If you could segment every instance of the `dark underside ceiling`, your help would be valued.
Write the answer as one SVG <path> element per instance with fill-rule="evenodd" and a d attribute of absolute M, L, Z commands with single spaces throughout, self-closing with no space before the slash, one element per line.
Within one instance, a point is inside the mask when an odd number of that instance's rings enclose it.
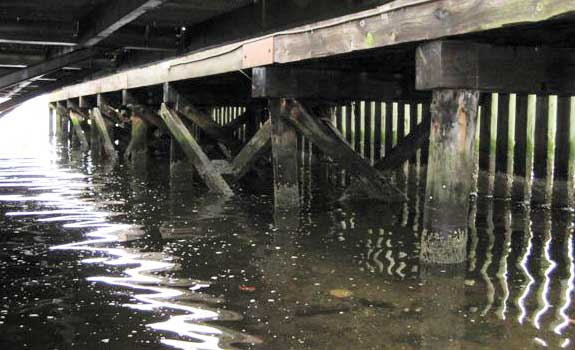
<path fill-rule="evenodd" d="M 387 0 L 120 0 L 0 0 L 0 98 L 10 98 L 9 102 L 1 105 L 0 113 L 12 108 L 30 98 L 73 83 L 110 73 L 126 67 L 154 61 L 208 46 L 247 38 L 308 22 L 349 13 L 390 1 Z"/>

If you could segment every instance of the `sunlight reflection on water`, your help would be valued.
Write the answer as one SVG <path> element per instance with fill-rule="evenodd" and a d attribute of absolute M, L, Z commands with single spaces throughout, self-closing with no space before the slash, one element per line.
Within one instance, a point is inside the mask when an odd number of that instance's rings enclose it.
<path fill-rule="evenodd" d="M 69 229 L 94 229 L 84 234 L 85 240 L 51 247 L 51 250 L 73 250 L 90 252 L 104 257 L 83 259 L 84 264 L 102 264 L 127 267 L 124 271 L 124 276 L 95 276 L 87 278 L 88 281 L 98 282 L 132 290 L 136 303 L 123 305 L 126 307 L 142 311 L 161 311 L 172 315 L 165 321 L 148 324 L 149 328 L 159 331 L 163 334 L 176 334 L 178 339 L 161 338 L 161 342 L 169 346 L 182 349 L 213 350 L 229 348 L 222 344 L 222 339 L 235 340 L 240 337 L 249 342 L 249 337 L 205 324 L 206 321 L 240 319 L 240 315 L 215 309 L 201 308 L 171 301 L 194 293 L 209 286 L 209 282 L 197 281 L 187 281 L 189 285 L 187 290 L 166 287 L 162 285 L 179 282 L 152 275 L 155 272 L 168 271 L 176 267 L 175 263 L 162 261 L 169 258 L 162 253 L 154 254 L 142 254 L 138 250 L 122 247 L 122 242 L 140 238 L 144 233 L 138 226 L 112 223 L 107 220 L 112 213 L 98 210 L 92 204 L 79 198 L 78 194 L 90 188 L 92 184 L 85 182 L 86 176 L 58 168 L 46 157 L 39 158 L 9 159 L 9 165 L 3 164 L 0 156 L 0 187 L 10 191 L 23 187 L 31 192 L 26 195 L 9 193 L 0 195 L 0 201 L 21 202 L 41 202 L 53 208 L 49 210 L 17 211 L 5 213 L 7 216 L 32 217 L 38 222 L 61 222 L 63 227 Z"/>

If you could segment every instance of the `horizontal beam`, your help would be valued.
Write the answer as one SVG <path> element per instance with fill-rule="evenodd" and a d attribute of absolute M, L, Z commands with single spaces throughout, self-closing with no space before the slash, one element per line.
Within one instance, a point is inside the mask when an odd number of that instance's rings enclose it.
<path fill-rule="evenodd" d="M 32 91 L 18 96 L 12 97 L 11 99 L 4 102 L 0 103 L 0 113 L 4 113 L 18 107 L 23 103 L 33 98 L 44 94 L 49 93 L 66 85 L 68 85 L 76 81 L 86 73 L 72 75 L 47 84 L 38 89 Z"/>
<path fill-rule="evenodd" d="M 570 93 L 575 92 L 575 50 L 571 49 L 527 47 L 506 47 L 462 41 L 451 41 L 439 40 L 419 46 L 416 53 L 416 88 L 421 90 L 440 89 L 469 89 L 506 92 L 556 93 Z"/>
<path fill-rule="evenodd" d="M 396 0 L 372 9 L 300 27 L 276 36 L 274 43 L 274 62 L 284 63 L 335 55 L 411 42 L 435 39 L 456 35 L 484 31 L 516 25 L 540 22 L 575 12 L 575 2 L 562 0 L 549 0 L 536 6 L 532 1 L 522 0 L 484 0 L 480 1 L 474 0 L 442 1 L 436 0 Z"/>
<path fill-rule="evenodd" d="M 373 74 L 328 70 L 324 70 L 282 66 L 268 66 L 266 67 L 257 67 L 252 70 L 252 97 L 263 98 L 322 98 L 343 99 L 347 98 L 380 99 L 391 99 L 399 97 L 402 90 L 398 82 L 378 79 Z"/>
<path fill-rule="evenodd" d="M 123 0 L 117 1 L 107 2 L 87 18 L 84 21 L 90 24 L 84 29 L 80 37 L 80 46 L 87 47 L 93 46 L 105 39 L 125 25 L 128 24 L 147 12 L 152 10 L 168 1 L 166 0 Z"/>
<path fill-rule="evenodd" d="M 48 22 L 44 23 L 32 22 L 33 23 L 17 22 L 11 22 L 0 25 L 0 43 L 5 44 L 19 44 L 43 46 L 54 46 L 76 48 L 83 42 L 75 35 L 73 25 L 63 26 L 58 23 Z M 176 50 L 176 36 L 150 33 L 149 37 L 144 36 L 144 31 L 138 28 L 127 27 L 115 31 L 99 46 L 112 47 L 119 47 L 137 50 L 152 50 L 157 51 Z"/>
<path fill-rule="evenodd" d="M 26 68 L 4 76 L 0 77 L 0 89 L 31 79 L 47 74 L 74 63 L 88 59 L 95 55 L 98 51 L 91 49 L 85 49 L 51 59 L 45 62 Z"/>
<path fill-rule="evenodd" d="M 22 21 L 18 22 L 4 22 L 0 28 L 0 43 L 13 44 L 39 45 L 46 46 L 75 46 L 78 42 L 73 39 L 73 27 L 64 25 L 57 23 L 52 23 L 26 22 Z"/>
<path fill-rule="evenodd" d="M 190 54 L 180 57 L 166 60 L 157 63 L 126 70 L 122 72 L 68 87 L 52 95 L 50 101 L 58 101 L 83 95 L 96 94 L 143 87 L 177 81 L 225 73 L 247 68 L 243 64 L 243 50 L 241 45 L 231 44 L 225 46 Z"/>
<path fill-rule="evenodd" d="M 85 94 L 92 94 L 160 84 L 166 82 L 196 78 L 236 71 L 263 65 L 249 63 L 259 61 L 253 55 L 262 55 L 262 52 L 249 50 L 256 42 L 273 40 L 273 45 L 262 46 L 272 48 L 273 54 L 271 61 L 265 64 L 296 62 L 311 59 L 383 47 L 499 28 L 514 25 L 540 22 L 575 12 L 575 2 L 560 0 L 548 0 L 542 7 L 528 6 L 527 0 L 486 0 L 482 1 L 472 0 L 446 1 L 432 0 L 396 0 L 382 6 L 348 15 L 241 42 L 196 51 L 181 57 L 146 66 L 132 69 L 68 88 L 52 96 L 51 100 L 56 101 Z"/>

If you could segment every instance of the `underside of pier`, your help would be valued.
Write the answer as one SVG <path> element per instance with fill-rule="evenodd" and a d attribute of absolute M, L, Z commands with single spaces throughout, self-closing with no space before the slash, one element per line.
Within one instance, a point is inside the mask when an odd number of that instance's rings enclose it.
<path fill-rule="evenodd" d="M 42 1 L 20 2 L 8 1 L 0 5 L 0 14 L 22 11 L 22 19 L 12 23 L 14 30 L 0 34 L 0 66 L 13 70 L 0 78 L 0 91 L 10 99 L 0 105 L 0 111 L 8 111 L 32 96 L 49 92 L 58 137 L 108 159 L 122 158 L 131 162 L 150 162 L 154 154 L 168 153 L 173 171 L 184 171 L 200 178 L 210 190 L 225 196 L 234 195 L 236 185 L 245 175 L 256 176 L 259 168 L 269 165 L 273 170 L 276 209 L 297 208 L 300 202 L 298 166 L 298 140 L 303 137 L 316 147 L 324 160 L 335 163 L 353 179 L 352 185 L 372 199 L 394 201 L 403 199 L 405 194 L 385 172 L 400 166 L 425 146 L 427 151 L 426 222 L 430 244 L 460 236 L 466 229 L 469 197 L 472 193 L 478 112 L 492 92 L 568 96 L 575 92 L 575 3 L 571 1 L 491 0 L 292 1 L 94 1 L 59 1 L 60 10 L 44 7 Z M 385 104 L 409 101 L 411 107 L 385 115 Z M 380 128 L 397 128 L 394 138 L 373 138 L 385 134 Z M 371 134 L 375 150 L 364 147 L 363 134 Z M 534 168 L 527 157 L 527 174 Z M 10 67 L 14 61 L 27 63 Z M 346 107 L 353 105 L 353 114 Z"/>

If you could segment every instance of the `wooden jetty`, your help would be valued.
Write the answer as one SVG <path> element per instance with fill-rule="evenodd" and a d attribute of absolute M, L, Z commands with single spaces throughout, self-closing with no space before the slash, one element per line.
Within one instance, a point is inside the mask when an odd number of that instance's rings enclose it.
<path fill-rule="evenodd" d="M 61 54 L 0 78 L 0 90 L 28 83 L 68 65 L 99 57 L 108 37 L 113 46 L 126 48 L 127 29 L 141 16 L 162 19 L 160 15 L 206 7 L 220 13 L 214 18 L 200 18 L 194 26 L 184 26 L 184 13 L 170 25 L 179 24 L 180 51 L 164 59 L 163 37 L 135 38 L 132 44 L 155 54 L 134 59 L 110 74 L 99 68 L 100 74 L 81 77 L 82 81 L 71 84 L 64 76 L 0 104 L 0 111 L 7 111 L 28 98 L 49 91 L 57 139 L 69 141 L 71 133 L 80 146 L 112 159 L 122 155 L 130 159 L 147 158 L 151 145 L 164 137 L 171 140 L 170 154 L 173 164 L 188 162 L 210 190 L 226 196 L 234 195 L 232 183 L 247 175 L 261 157 L 271 153 L 276 209 L 298 208 L 301 202 L 299 154 L 303 138 L 326 159 L 337 164 L 345 176 L 355 178 L 358 188 L 375 200 L 401 200 L 406 194 L 386 173 L 409 162 L 427 162 L 425 223 L 431 240 L 442 240 L 445 232 L 456 235 L 466 230 L 470 193 L 478 191 L 509 198 L 520 184 L 524 189 L 522 202 L 572 207 L 575 199 L 575 44 L 574 38 L 575 2 L 564 0 L 481 0 L 307 1 L 190 1 L 186 8 L 182 1 L 124 1 L 93 9 L 103 21 L 95 21 L 77 36 Z M 478 169 L 493 174 L 485 184 L 473 181 Z M 534 177 L 545 181 L 542 191 L 532 191 Z M 553 184 L 558 178 L 565 184 L 563 191 Z M 513 182 L 515 174 L 523 177 L 523 182 Z"/>

